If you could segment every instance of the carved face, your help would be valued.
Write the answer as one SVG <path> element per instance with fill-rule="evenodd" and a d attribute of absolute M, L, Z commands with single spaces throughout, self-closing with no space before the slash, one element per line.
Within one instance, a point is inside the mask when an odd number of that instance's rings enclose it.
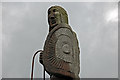
<path fill-rule="evenodd" d="M 60 20 L 61 14 L 57 8 L 51 8 L 48 12 L 48 20 L 50 27 L 53 27 L 60 23 L 61 23 L 61 18 Z"/>
<path fill-rule="evenodd" d="M 61 23 L 67 23 L 68 25 L 68 19 L 66 11 L 61 7 L 59 6 L 52 6 L 48 11 L 48 21 L 50 28 L 49 32 L 51 30 L 57 25 Z"/>

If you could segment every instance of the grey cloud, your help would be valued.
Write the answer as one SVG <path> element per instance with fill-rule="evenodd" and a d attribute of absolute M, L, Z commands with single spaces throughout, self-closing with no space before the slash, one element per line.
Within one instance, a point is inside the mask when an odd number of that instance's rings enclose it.
<path fill-rule="evenodd" d="M 21 77 L 26 78 L 30 77 L 31 61 L 34 52 L 39 49 L 43 49 L 43 47 L 46 37 L 48 33 L 47 12 L 47 9 L 52 5 L 60 5 L 64 7 L 67 11 L 69 16 L 69 21 L 70 25 L 77 34 L 77 36 L 79 40 L 79 45 L 81 49 L 81 72 L 80 76 L 83 78 L 107 78 L 105 77 L 113 78 L 117 77 L 118 65 L 117 67 L 118 44 L 117 39 L 118 41 L 118 29 L 117 22 L 115 22 L 107 23 L 105 19 L 105 13 L 115 7 L 116 3 L 3 3 L 3 33 L 2 33 L 5 39 L 4 38 L 3 45 L 3 74 L 2 72 L 3 77 Z M 36 58 L 35 70 L 34 73 L 35 77 L 43 77 L 43 69 L 41 64 L 39 64 L 38 59 L 38 55 Z M 48 74 L 47 77 L 49 77 Z"/>
<path fill-rule="evenodd" d="M 2 75 L 2 3 L 0 3 L 0 57 L 1 61 L 0 59 L 0 66 L 1 64 L 0 69 L 0 76 L 3 76 Z M 0 77 L 0 78 L 1 78 L 2 77 Z"/>

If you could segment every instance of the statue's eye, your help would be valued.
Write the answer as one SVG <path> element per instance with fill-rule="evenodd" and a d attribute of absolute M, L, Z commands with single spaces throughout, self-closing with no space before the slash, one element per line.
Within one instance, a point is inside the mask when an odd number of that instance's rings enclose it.
<path fill-rule="evenodd" d="M 52 13 L 50 12 L 52 11 L 48 11 L 48 14 Z"/>
<path fill-rule="evenodd" d="M 56 9 L 53 9 L 53 12 L 56 12 Z"/>

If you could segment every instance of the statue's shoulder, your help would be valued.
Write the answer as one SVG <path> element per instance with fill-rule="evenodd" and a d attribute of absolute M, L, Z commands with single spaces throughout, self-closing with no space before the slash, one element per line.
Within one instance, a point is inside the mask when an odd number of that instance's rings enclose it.
<path fill-rule="evenodd" d="M 62 24 L 57 24 L 59 25 L 55 26 L 55 28 L 54 28 L 49 32 L 48 36 L 53 34 L 55 32 L 62 28 L 63 29 L 67 28 L 68 29 L 72 31 L 70 32 L 73 32 L 71 27 L 67 24 L 65 23 L 60 23 Z"/>
<path fill-rule="evenodd" d="M 56 26 L 54 27 L 56 28 L 52 28 L 54 29 L 49 32 L 51 33 L 61 28 L 67 28 L 72 30 L 70 26 L 68 24 L 64 23 L 61 23 Z"/>

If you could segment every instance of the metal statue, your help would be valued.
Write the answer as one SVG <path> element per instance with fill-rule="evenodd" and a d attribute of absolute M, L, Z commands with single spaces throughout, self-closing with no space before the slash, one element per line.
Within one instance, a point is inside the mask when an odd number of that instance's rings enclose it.
<path fill-rule="evenodd" d="M 50 75 L 50 79 L 53 80 L 74 80 L 79 79 L 80 66 L 80 62 L 79 58 L 80 52 L 77 38 L 75 33 L 69 25 L 68 22 L 68 17 L 67 13 L 62 7 L 58 6 L 51 6 L 53 7 L 49 8 L 48 13 L 49 32 L 49 33 L 45 42 L 44 49 L 41 54 L 40 57 L 40 62 L 44 67 L 46 72 Z"/>

